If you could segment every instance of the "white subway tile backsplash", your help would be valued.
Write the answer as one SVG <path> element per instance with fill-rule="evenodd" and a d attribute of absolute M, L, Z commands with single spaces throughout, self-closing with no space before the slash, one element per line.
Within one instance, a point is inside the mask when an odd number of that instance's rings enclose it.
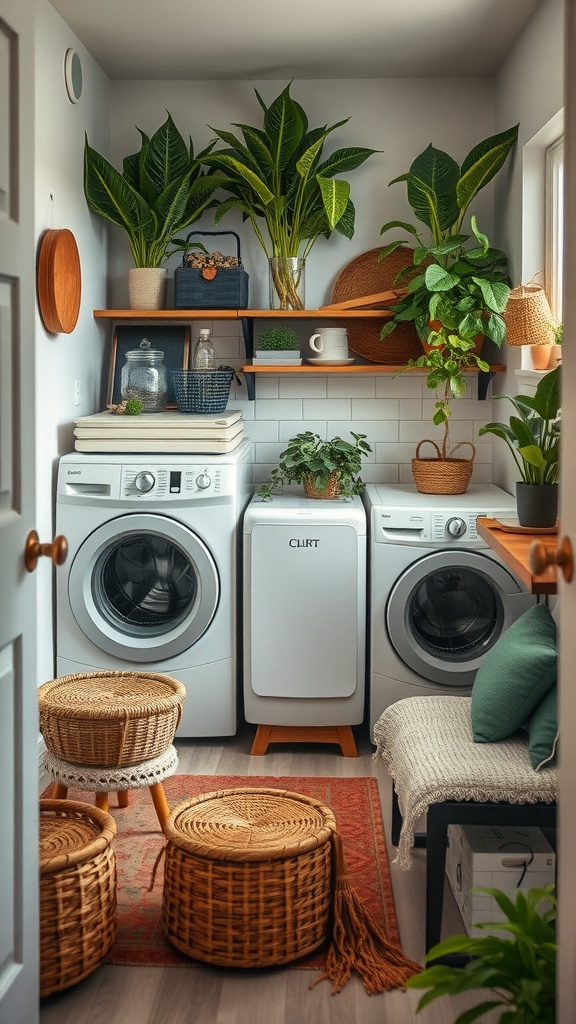
<path fill-rule="evenodd" d="M 398 420 L 399 408 L 399 403 L 391 399 L 376 399 L 372 400 L 352 399 L 352 418 L 355 420 Z"/>
<path fill-rule="evenodd" d="M 414 445 L 407 443 L 377 443 L 375 451 L 376 462 L 384 464 L 398 463 L 409 463 L 415 454 L 415 450 Z"/>
<path fill-rule="evenodd" d="M 405 398 L 422 398 L 424 380 L 422 376 L 414 374 L 400 375 L 398 376 L 379 375 L 375 377 L 376 391 L 376 397 L 383 398 L 392 398 L 396 399 Z"/>
<path fill-rule="evenodd" d="M 256 407 L 260 404 L 263 399 L 277 398 L 279 394 L 279 378 L 274 374 L 269 375 L 255 375 L 255 381 Z M 258 418 L 258 412 L 255 417 Z"/>
<path fill-rule="evenodd" d="M 275 420 L 254 420 L 246 422 L 244 432 L 245 437 L 255 442 L 276 442 L 280 440 L 279 433 L 279 423 Z"/>
<path fill-rule="evenodd" d="M 392 442 L 398 440 L 398 423 L 394 420 L 371 420 L 365 421 L 355 419 L 351 421 L 328 421 L 328 437 L 339 436 L 346 440 L 350 440 L 350 431 L 360 434 L 366 434 L 368 443 L 372 445 L 378 441 L 388 441 Z"/>
<path fill-rule="evenodd" d="M 285 442 L 291 439 L 295 434 L 309 431 L 320 436 L 323 440 L 329 436 L 327 432 L 327 425 L 325 421 L 303 420 L 296 424 L 292 421 L 284 422 L 280 421 L 278 425 L 279 427 L 279 440 Z"/>
<path fill-rule="evenodd" d="M 292 375 L 294 376 L 280 378 L 279 383 L 279 397 L 284 398 L 325 398 L 327 393 L 326 377 L 302 376 Z"/>
<path fill-rule="evenodd" d="M 391 464 L 374 463 L 372 464 L 366 464 L 361 471 L 361 478 L 366 483 L 399 483 L 398 466 Z"/>
<path fill-rule="evenodd" d="M 302 407 L 303 403 L 300 399 L 265 399 L 256 401 L 256 419 L 264 419 L 268 420 L 272 418 L 298 421 L 302 419 L 303 411 Z"/>
<path fill-rule="evenodd" d="M 399 409 L 398 418 L 401 420 L 422 420 L 422 403 L 421 399 L 404 398 L 399 401 Z"/>
<path fill-rule="evenodd" d="M 303 407 L 303 414 L 306 419 L 345 419 L 349 420 L 351 417 L 351 403 L 349 399 L 304 399 L 302 403 Z"/>
<path fill-rule="evenodd" d="M 366 377 L 362 376 L 335 375 L 327 378 L 327 396 L 337 398 L 342 397 L 374 399 L 376 395 L 375 388 L 375 377 L 371 375 Z"/>
<path fill-rule="evenodd" d="M 280 454 L 284 447 L 282 443 L 256 443 L 254 446 L 254 461 L 258 464 L 277 464 Z"/>

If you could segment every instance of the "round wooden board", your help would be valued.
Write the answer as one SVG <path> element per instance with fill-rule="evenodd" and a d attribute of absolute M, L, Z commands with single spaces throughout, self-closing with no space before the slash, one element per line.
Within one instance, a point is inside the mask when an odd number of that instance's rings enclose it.
<path fill-rule="evenodd" d="M 50 229 L 45 232 L 40 243 L 37 274 L 38 303 L 41 317 L 46 330 L 52 333 L 71 333 L 75 328 L 79 314 L 81 294 L 81 270 L 78 249 L 74 236 L 69 229 Z"/>

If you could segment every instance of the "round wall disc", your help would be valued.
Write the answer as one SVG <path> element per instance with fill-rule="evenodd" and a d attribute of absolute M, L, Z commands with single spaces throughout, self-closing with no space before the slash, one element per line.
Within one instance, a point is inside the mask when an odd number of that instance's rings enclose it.
<path fill-rule="evenodd" d="M 71 231 L 67 229 L 50 229 L 45 232 L 40 243 L 37 278 L 38 299 L 40 314 L 46 330 L 52 333 L 71 333 L 76 325 L 79 313 L 81 294 L 81 270 L 77 244 Z"/>

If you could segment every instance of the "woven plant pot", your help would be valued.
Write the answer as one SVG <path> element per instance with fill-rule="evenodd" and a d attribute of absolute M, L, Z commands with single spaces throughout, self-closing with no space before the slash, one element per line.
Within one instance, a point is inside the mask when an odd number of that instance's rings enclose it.
<path fill-rule="evenodd" d="M 315 950 L 329 935 L 332 883 L 332 838 L 337 826 L 332 810 L 310 797 L 277 789 L 257 789 L 250 787 L 211 792 L 181 803 L 173 810 L 164 827 L 167 840 L 163 902 L 163 919 L 168 940 L 185 954 L 202 961 L 223 966 L 257 968 L 291 962 Z"/>
<path fill-rule="evenodd" d="M 84 978 L 103 963 L 116 938 L 116 862 L 111 842 L 116 833 L 116 824 L 111 815 L 91 805 L 67 800 L 40 800 L 39 846 L 40 860 L 40 993 L 42 997 L 69 987 Z"/>
<path fill-rule="evenodd" d="M 334 285 L 331 301 L 335 303 L 387 291 L 394 287 L 394 281 L 399 271 L 412 264 L 414 249 L 402 246 L 378 262 L 381 247 L 370 250 L 358 256 L 343 268 Z M 380 336 L 382 321 L 376 319 L 341 320 L 341 325 L 347 329 L 349 348 L 351 352 L 370 361 L 385 365 L 403 365 L 410 359 L 417 359 L 422 353 L 422 345 L 412 323 L 399 324 L 390 336 L 381 341 Z M 402 281 L 402 287 L 406 287 L 410 277 L 422 272 L 420 267 L 415 267 L 413 273 L 406 276 Z"/>
<path fill-rule="evenodd" d="M 420 441 L 416 450 L 416 457 L 412 459 L 411 468 L 416 487 L 419 492 L 429 494 L 462 494 L 466 491 L 471 479 L 474 459 L 476 452 L 475 446 L 469 442 L 461 442 L 454 447 L 448 456 L 443 457 L 438 445 L 430 439 Z M 452 453 L 462 445 L 469 445 L 473 453 L 471 459 L 453 458 Z M 420 449 L 423 444 L 431 444 L 437 452 L 436 457 L 420 458 Z"/>
<path fill-rule="evenodd" d="M 330 474 L 328 482 L 324 488 L 316 488 L 313 476 L 305 476 L 303 479 L 303 485 L 304 491 L 307 497 L 317 499 L 333 499 L 338 498 L 342 490 L 342 486 L 335 471 Z"/>
<path fill-rule="evenodd" d="M 45 683 L 39 689 L 40 729 L 50 752 L 63 759 L 79 765 L 93 765 L 101 767 L 123 767 L 149 760 L 164 753 L 171 744 L 179 722 L 186 689 L 180 682 L 168 676 L 137 672 L 103 672 L 63 676 Z"/>

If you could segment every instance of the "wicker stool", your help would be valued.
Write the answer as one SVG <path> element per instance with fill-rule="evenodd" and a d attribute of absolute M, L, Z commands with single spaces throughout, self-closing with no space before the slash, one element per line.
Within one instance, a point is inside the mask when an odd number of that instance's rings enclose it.
<path fill-rule="evenodd" d="M 103 962 L 114 942 L 116 934 L 116 863 L 111 841 L 117 831 L 114 819 L 108 814 L 93 806 L 71 801 L 41 800 L 39 838 L 40 860 L 40 995 L 45 996 L 69 987 L 87 976 Z"/>
<path fill-rule="evenodd" d="M 76 765 L 57 757 L 49 752 L 44 755 L 43 766 L 46 771 L 56 783 L 54 799 L 65 799 L 69 788 L 96 792 L 96 805 L 104 811 L 108 811 L 108 792 L 117 792 L 119 807 L 126 807 L 129 803 L 129 790 L 148 787 L 152 798 L 161 828 L 163 828 L 170 812 L 162 784 L 164 779 L 175 773 L 178 763 L 178 756 L 175 748 L 171 745 L 163 754 L 158 757 L 124 768 L 107 768 Z"/>
<path fill-rule="evenodd" d="M 209 793 L 177 805 L 164 825 L 167 838 L 163 907 L 163 918 L 167 937 L 179 950 L 201 961 L 224 966 L 256 968 L 290 962 L 316 949 L 328 936 L 331 906 L 332 837 L 337 827 L 332 810 L 308 796 L 275 789 L 240 788 Z"/>

